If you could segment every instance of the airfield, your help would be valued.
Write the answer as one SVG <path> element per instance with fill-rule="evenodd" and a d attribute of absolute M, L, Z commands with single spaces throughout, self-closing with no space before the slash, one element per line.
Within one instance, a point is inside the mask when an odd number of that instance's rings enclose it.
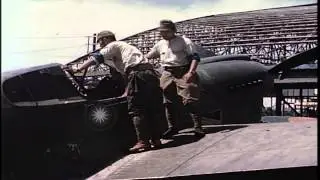
<path fill-rule="evenodd" d="M 253 175 L 257 179 L 261 177 L 268 179 L 278 177 L 282 179 L 291 179 L 286 176 L 294 176 L 302 178 L 314 179 L 317 162 L 317 121 L 316 116 L 318 112 L 317 105 L 317 69 L 317 61 L 312 61 L 297 69 L 290 69 L 288 64 L 284 63 L 281 67 L 287 71 L 274 78 L 275 89 L 265 97 L 271 99 L 270 107 L 264 107 L 266 111 L 259 115 L 257 121 L 262 116 L 261 123 L 247 124 L 230 124 L 212 119 L 204 119 L 203 125 L 207 135 L 200 139 L 194 137 L 191 126 L 184 127 L 172 140 L 162 140 L 163 148 L 134 154 L 126 154 L 122 152 L 114 152 L 118 155 L 109 154 L 103 150 L 89 146 L 93 151 L 92 155 L 106 154 L 112 156 L 111 160 L 100 158 L 92 160 L 84 160 L 80 158 L 87 151 L 81 151 L 77 148 L 81 147 L 79 141 L 64 143 L 52 151 L 49 147 L 44 153 L 45 163 L 33 167 L 30 162 L 17 160 L 17 164 L 21 165 L 23 172 L 29 172 L 44 179 L 61 179 L 71 180 L 86 179 L 90 180 L 129 179 L 197 179 L 205 176 L 211 179 L 224 178 L 224 174 L 232 175 L 234 179 L 239 179 L 240 175 L 234 173 L 241 173 L 241 178 L 246 179 Z M 202 57 L 250 54 L 254 60 L 270 67 L 283 63 L 290 57 L 298 53 L 305 52 L 318 46 L 317 39 L 317 3 L 299 6 L 265 9 L 253 11 L 213 15 L 187 20 L 176 23 L 180 34 L 184 34 L 195 42 Z M 122 40 L 138 47 L 144 54 L 149 51 L 153 44 L 160 39 L 160 35 L 155 28 L 131 36 Z M 243 121 L 256 116 L 238 117 L 232 112 L 221 113 L 221 118 L 231 118 L 232 122 L 247 123 Z M 98 68 L 96 73 L 88 74 L 88 80 L 100 79 L 106 69 Z M 225 109 L 244 106 L 242 102 L 236 105 L 231 100 Z M 72 65 L 80 65 L 87 58 L 80 58 L 70 63 Z M 250 81 L 237 86 L 249 89 L 247 85 L 257 81 Z M 238 112 L 244 111 L 249 108 L 239 108 Z M 250 106 L 251 109 L 261 109 L 257 106 Z M 22 179 L 27 179 L 25 174 L 21 172 Z M 159 63 L 154 59 L 154 67 Z M 97 144 L 101 142 L 99 137 Z"/>
<path fill-rule="evenodd" d="M 287 117 L 284 110 L 289 109 L 295 112 L 295 116 L 308 116 L 303 113 L 303 102 L 309 102 L 313 98 L 317 98 L 315 94 L 303 94 L 303 90 L 314 89 L 317 84 L 313 69 L 308 68 L 296 70 L 292 75 L 274 81 L 277 87 L 281 87 L 269 97 L 276 97 L 275 106 L 271 106 L 271 111 L 275 111 L 277 116 L 262 117 L 263 123 L 249 124 L 232 124 L 224 125 L 211 119 L 206 119 L 204 125 L 206 136 L 198 140 L 193 136 L 192 128 L 183 129 L 171 140 L 163 140 L 163 148 L 135 154 L 124 155 L 113 162 L 107 163 L 99 170 L 86 178 L 90 180 L 129 179 L 196 179 L 207 176 L 215 180 L 221 174 L 245 173 L 260 172 L 264 178 L 282 177 L 280 179 L 287 179 L 289 175 L 311 179 L 314 175 L 317 164 L 317 119 L 304 117 Z M 293 55 L 317 47 L 317 4 L 312 4 L 297 6 L 266 9 L 252 11 L 213 15 L 176 22 L 178 34 L 185 35 L 199 45 L 198 50 L 203 58 L 212 56 L 242 54 L 251 54 L 261 63 L 267 65 L 276 65 L 284 61 Z M 149 50 L 161 37 L 155 28 L 128 37 L 122 40 L 138 47 L 145 55 Z M 283 90 L 299 90 L 299 95 L 283 95 Z M 287 101 L 292 99 L 296 102 L 289 107 Z M 77 60 L 75 64 L 82 64 L 82 61 Z M 233 179 L 240 179 L 236 174 Z M 306 76 L 310 81 L 306 82 Z M 156 59 L 153 63 L 157 65 Z M 300 106 L 296 105 L 300 101 Z"/>
<path fill-rule="evenodd" d="M 219 123 L 206 118 L 205 125 L 206 136 L 201 139 L 194 139 L 191 128 L 181 130 L 179 134 L 175 136 L 174 140 L 163 140 L 165 146 L 161 149 L 128 155 L 101 170 L 88 178 L 88 180 L 127 179 L 195 179 L 206 177 L 212 179 L 229 177 L 222 174 L 234 174 L 233 179 L 246 179 L 252 177 L 256 179 L 268 179 L 277 177 L 283 179 L 292 179 L 288 177 L 315 179 L 317 163 L 317 118 L 285 116 L 284 109 L 290 108 L 296 112 L 296 116 L 302 116 L 303 98 L 308 103 L 313 95 L 317 99 L 317 94 L 305 96 L 301 93 L 297 96 L 290 95 L 279 96 L 280 92 L 277 96 L 276 109 L 272 105 L 271 110 L 276 110 L 275 114 L 262 117 L 262 123 L 250 124 L 237 124 L 219 125 Z M 317 4 L 299 6 L 267 9 L 261 10 L 208 16 L 177 22 L 178 31 L 203 47 L 200 52 L 205 56 L 239 54 L 252 54 L 261 59 L 263 64 L 272 65 L 279 64 L 289 57 L 297 53 L 317 46 L 316 33 L 318 24 L 316 20 Z M 297 89 L 301 92 L 305 89 L 314 89 L 317 81 L 315 74 L 306 76 L 312 80 L 305 78 L 301 69 L 292 76 L 274 80 L 276 85 L 283 87 L 279 92 L 285 89 Z M 149 51 L 153 44 L 160 39 L 157 29 L 151 29 L 123 39 L 136 46 L 145 53 Z M 300 106 L 286 107 L 290 98 L 294 99 L 301 98 Z M 306 71 L 311 72 L 310 68 Z M 301 51 L 296 48 L 300 47 Z"/>
<path fill-rule="evenodd" d="M 88 180 L 129 179 L 164 179 L 170 177 L 194 177 L 206 175 L 212 175 L 221 173 L 240 172 L 247 172 L 287 168 L 309 168 L 317 166 L 317 119 L 313 118 L 271 117 L 266 118 L 268 122 L 255 124 L 229 125 L 212 125 L 207 121 L 204 127 L 207 134 L 203 139 L 195 139 L 190 128 L 182 130 L 174 138 L 174 140 L 163 140 L 163 148 L 155 150 L 128 155 L 110 165 L 88 178 Z M 298 169 L 294 172 L 300 171 Z"/>

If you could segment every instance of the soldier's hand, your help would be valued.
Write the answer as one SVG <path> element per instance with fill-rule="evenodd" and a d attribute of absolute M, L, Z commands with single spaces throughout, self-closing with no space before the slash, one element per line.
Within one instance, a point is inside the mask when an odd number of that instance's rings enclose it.
<path fill-rule="evenodd" d="M 81 70 L 77 68 L 74 68 L 73 71 L 75 73 L 81 72 Z"/>
<path fill-rule="evenodd" d="M 76 69 L 69 66 L 63 65 L 62 68 L 64 70 L 74 74 L 75 73 L 79 72 L 79 69 Z"/>
<path fill-rule="evenodd" d="M 61 68 L 64 70 L 69 70 L 71 68 L 69 66 L 65 65 L 61 65 Z"/>
<path fill-rule="evenodd" d="M 194 75 L 194 73 L 189 72 L 187 73 L 183 76 L 183 77 L 188 84 L 192 79 Z"/>
<path fill-rule="evenodd" d="M 124 92 L 120 97 L 120 98 L 125 97 L 127 97 L 127 92 Z"/>
<path fill-rule="evenodd" d="M 73 73 L 73 71 L 72 67 L 65 65 L 60 66 L 62 67 L 62 69 L 71 73 Z"/>

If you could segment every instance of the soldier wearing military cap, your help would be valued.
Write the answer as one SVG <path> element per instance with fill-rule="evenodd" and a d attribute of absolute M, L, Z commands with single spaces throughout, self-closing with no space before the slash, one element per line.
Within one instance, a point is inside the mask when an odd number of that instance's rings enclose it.
<path fill-rule="evenodd" d="M 160 63 L 164 70 L 160 79 L 160 85 L 163 90 L 165 103 L 166 114 L 169 128 L 163 135 L 164 138 L 170 138 L 179 131 L 176 126 L 176 120 L 178 117 L 178 105 L 181 98 L 185 108 L 190 115 L 194 123 L 194 132 L 196 136 L 203 137 L 205 134 L 202 128 L 201 121 L 201 117 L 199 114 L 199 107 L 198 102 L 200 95 L 199 86 L 199 82 L 196 71 L 197 66 L 200 59 L 195 47 L 191 40 L 185 37 L 179 36 L 175 34 L 177 31 L 175 24 L 170 20 L 161 20 L 159 30 L 163 39 L 156 43 L 149 53 L 146 56 L 146 58 L 160 58 Z"/>
<path fill-rule="evenodd" d="M 163 103 L 163 98 L 161 89 L 159 85 L 159 79 L 155 73 L 153 67 L 144 57 L 141 51 L 135 47 L 123 41 L 117 41 L 114 34 L 110 31 L 102 31 L 97 34 L 97 41 L 101 48 L 100 51 L 89 56 L 88 61 L 76 71 L 80 71 L 93 64 L 106 63 L 113 67 L 124 76 L 127 81 L 127 86 L 123 95 L 123 96 L 127 96 L 129 115 L 132 119 L 135 127 L 137 138 L 137 143 L 129 150 L 132 152 L 138 152 L 150 149 L 152 144 L 155 148 L 159 148 L 161 145 L 160 136 L 161 138 L 161 132 L 159 132 L 158 124 L 160 120 Z"/>

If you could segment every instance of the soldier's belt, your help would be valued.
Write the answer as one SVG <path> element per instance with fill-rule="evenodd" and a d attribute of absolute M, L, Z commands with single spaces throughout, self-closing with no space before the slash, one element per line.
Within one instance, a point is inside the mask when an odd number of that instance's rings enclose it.
<path fill-rule="evenodd" d="M 164 67 L 164 69 L 165 71 L 174 72 L 188 71 L 189 69 L 189 65 L 185 65 L 183 66 L 173 66 L 169 67 L 169 66 Z"/>
<path fill-rule="evenodd" d="M 135 71 L 151 70 L 153 70 L 153 66 L 152 65 L 148 63 L 143 63 L 145 64 L 139 64 L 132 67 L 130 67 L 126 70 L 127 74 L 130 74 L 130 72 Z"/>

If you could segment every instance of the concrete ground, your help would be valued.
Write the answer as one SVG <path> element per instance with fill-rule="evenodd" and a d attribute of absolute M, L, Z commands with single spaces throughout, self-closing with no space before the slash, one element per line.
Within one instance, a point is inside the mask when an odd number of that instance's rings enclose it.
<path fill-rule="evenodd" d="M 131 154 L 122 158 L 87 179 L 91 180 L 123 179 L 184 176 L 202 174 L 208 174 L 268 169 L 286 168 L 291 167 L 317 166 L 317 120 L 296 118 L 288 120 L 288 117 L 285 122 L 236 125 L 205 125 L 206 136 L 198 140 L 193 136 L 192 129 L 186 129 L 181 131 L 174 138 L 174 140 L 163 140 L 163 148 L 135 154 Z"/>

